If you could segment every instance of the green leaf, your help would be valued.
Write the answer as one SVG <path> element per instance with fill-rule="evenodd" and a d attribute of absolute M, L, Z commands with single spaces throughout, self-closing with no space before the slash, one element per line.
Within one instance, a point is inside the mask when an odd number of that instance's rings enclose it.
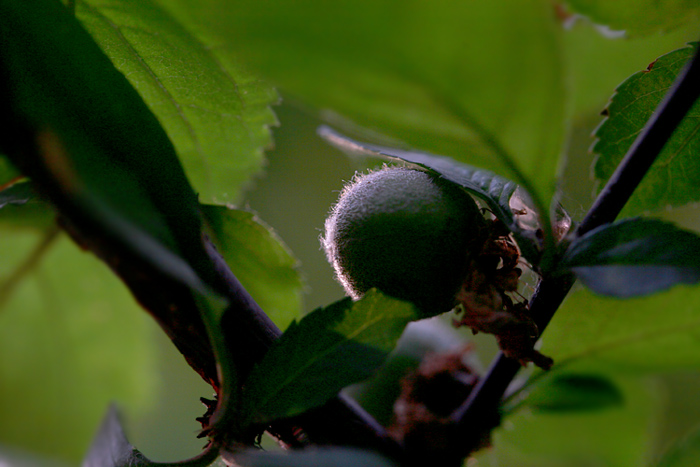
<path fill-rule="evenodd" d="M 659 462 L 652 464 L 656 467 L 693 467 L 697 465 L 697 462 L 700 457 L 700 430 L 696 430 L 684 439 L 681 440 L 674 445 L 670 447 L 658 461 Z"/>
<path fill-rule="evenodd" d="M 576 274 L 590 289 L 599 294 L 623 298 L 646 295 L 663 290 L 678 284 L 694 284 L 700 281 L 700 258 L 697 253 L 700 249 L 700 237 L 689 231 L 683 230 L 670 223 L 652 219 L 635 218 L 622 221 L 600 227 L 574 240 L 562 259 L 562 267 L 572 268 Z"/>
<path fill-rule="evenodd" d="M 245 70 L 226 50 L 221 42 L 210 36 L 208 29 L 195 27 L 187 16 L 178 13 L 177 7 L 166 1 L 146 0 L 135 2 L 121 2 L 113 0 L 82 0 L 77 2 L 76 15 L 118 69 L 127 77 L 159 120 L 173 143 L 189 178 L 204 203 L 235 201 L 251 176 L 261 168 L 263 161 L 263 149 L 271 145 L 269 126 L 276 124 L 276 119 L 269 106 L 279 101 L 275 91 Z"/>
<path fill-rule="evenodd" d="M 287 453 L 278 453 L 259 451 L 248 451 L 236 456 L 231 455 L 231 459 L 235 461 L 235 465 L 243 467 L 306 467 L 310 466 L 319 467 L 354 467 L 358 466 L 371 467 L 394 467 L 396 464 L 385 457 L 373 452 L 350 448 L 322 448 L 320 449 L 307 449 L 303 451 L 291 451 Z"/>
<path fill-rule="evenodd" d="M 625 0 L 612 1 L 600 0 L 566 0 L 567 4 L 576 12 L 589 17 L 595 22 L 615 30 L 624 31 L 629 35 L 638 35 L 664 32 L 677 26 L 695 21 L 700 13 L 700 6 L 693 0 Z"/>
<path fill-rule="evenodd" d="M 602 410 L 623 404 L 623 396 L 620 390 L 612 380 L 602 376 L 576 373 L 568 374 L 555 374 L 527 388 L 527 398 L 524 403 L 528 408 L 543 412 L 559 413 L 568 416 L 572 412 Z M 506 407 L 506 411 L 514 410 Z"/>
<path fill-rule="evenodd" d="M 54 228 L 53 232 L 2 229 L 0 245 L 0 339 L 0 374 L 2 393 L 0 400 L 0 444 L 18 447 L 48 456 L 68 460 L 72 466 L 82 457 L 107 404 L 116 400 L 135 413 L 142 413 L 154 400 L 157 382 L 156 352 L 151 339 L 152 323 L 111 271 L 93 257 L 81 251 Z"/>
<path fill-rule="evenodd" d="M 561 29 L 551 11 L 551 5 L 537 0 L 502 0 L 487 2 L 444 1 L 439 3 L 362 0 L 343 0 L 330 3 L 322 0 L 239 1 L 234 9 L 221 0 L 167 0 L 185 7 L 200 25 L 205 25 L 283 90 L 320 109 L 328 109 L 361 126 L 390 137 L 416 149 L 444 155 L 512 177 L 539 198 L 547 205 L 554 190 L 559 155 L 562 149 L 565 125 L 565 90 L 559 44 Z"/>
<path fill-rule="evenodd" d="M 213 270 L 201 239 L 201 223 L 197 199 L 186 178 L 168 137 L 141 98 L 61 3 L 51 0 L 31 0 L 24 2 L 5 2 L 0 5 L 0 41 L 3 45 L 0 65 L 3 75 L 2 92 L 10 98 L 11 124 L 3 126 L 0 135 L 0 145 L 17 166 L 36 183 L 71 221 L 129 249 L 164 272 L 194 287 L 202 287 L 198 274 L 209 280 Z"/>
<path fill-rule="evenodd" d="M 534 230 L 521 227 L 511 206 L 511 201 L 518 188 L 516 183 L 489 171 L 466 165 L 448 157 L 412 151 L 406 151 L 357 141 L 340 134 L 328 127 L 324 126 L 318 130 L 320 136 L 333 145 L 350 154 L 360 154 L 392 160 L 399 160 L 420 166 L 462 187 L 471 194 L 482 200 L 494 214 L 499 219 L 513 232 L 524 256 L 536 264 L 540 254 L 540 242 L 536 239 Z M 521 202 L 520 195 L 525 196 L 522 192 L 516 198 Z M 522 203 L 517 204 L 521 208 Z M 527 212 L 532 216 L 533 212 Z"/>
<path fill-rule="evenodd" d="M 347 298 L 324 308 L 317 309 L 298 322 L 293 322 L 247 379 L 243 394 L 244 412 L 254 423 L 261 423 L 298 414 L 321 404 L 333 397 L 344 387 L 369 377 L 384 360 L 393 347 L 408 323 L 417 317 L 417 312 L 411 304 L 390 298 L 373 289 L 360 300 L 355 302 Z"/>
<path fill-rule="evenodd" d="M 218 249 L 237 278 L 270 318 L 282 329 L 286 328 L 290 322 L 301 314 L 302 308 L 301 304 L 303 284 L 298 268 L 297 261 L 287 247 L 271 228 L 266 225 L 251 212 L 224 207 L 203 205 L 202 210 Z"/>
<path fill-rule="evenodd" d="M 615 299 L 597 296 L 585 290 L 580 290 L 570 294 L 555 316 L 543 337 L 542 352 L 553 356 L 556 362 L 554 369 L 572 367 L 579 371 L 593 371 L 597 373 L 610 370 L 622 374 L 650 374 L 675 370 L 700 368 L 700 348 L 697 344 L 700 334 L 700 287 L 679 287 L 656 295 L 622 301 Z"/>
<path fill-rule="evenodd" d="M 660 57 L 648 70 L 636 73 L 619 86 L 606 111 L 608 116 L 594 133 L 598 140 L 592 148 L 598 157 L 594 166 L 594 175 L 602 184 L 608 180 L 673 83 L 680 71 L 696 50 L 697 43 Z M 700 142 L 699 130 L 700 103 L 696 103 L 682 121 L 637 189 L 623 211 L 624 216 L 637 215 L 646 211 L 654 211 L 670 206 L 679 206 L 700 200 L 700 192 L 696 189 L 700 181 L 700 166 L 695 149 Z"/>

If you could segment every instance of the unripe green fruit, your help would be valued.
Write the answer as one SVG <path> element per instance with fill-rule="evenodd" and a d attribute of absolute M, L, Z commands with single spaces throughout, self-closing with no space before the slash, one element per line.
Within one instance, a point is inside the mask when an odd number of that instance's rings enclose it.
<path fill-rule="evenodd" d="M 325 224 L 325 235 L 322 241 L 327 255 L 347 293 L 357 299 L 374 286 L 388 295 L 413 302 L 426 317 L 448 311 L 456 305 L 455 296 L 467 272 L 471 259 L 483 245 L 486 222 L 474 200 L 460 187 L 422 171 L 405 168 L 387 168 L 358 177 L 345 188 Z"/>

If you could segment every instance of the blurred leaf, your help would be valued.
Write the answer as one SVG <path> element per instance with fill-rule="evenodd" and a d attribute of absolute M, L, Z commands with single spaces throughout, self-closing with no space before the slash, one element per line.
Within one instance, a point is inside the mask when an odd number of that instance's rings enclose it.
<path fill-rule="evenodd" d="M 177 159 L 173 147 L 158 122 L 139 96 L 61 3 L 51 0 L 30 0 L 22 2 L 5 2 L 0 5 L 0 41 L 3 45 L 0 65 L 3 75 L 2 92 L 10 98 L 10 124 L 3 126 L 0 135 L 0 145 L 27 176 L 35 182 L 73 223 L 99 230 L 99 234 L 130 249 L 166 273 L 196 287 L 200 282 L 191 268 L 208 279 L 212 269 L 201 240 L 201 225 L 198 202 Z"/>
<path fill-rule="evenodd" d="M 125 435 L 115 407 L 111 405 L 104 419 L 90 450 L 87 455 L 82 465 L 84 467 L 138 467 L 156 465 L 151 462 L 129 443 Z"/>
<path fill-rule="evenodd" d="M 653 464 L 656 467 L 692 467 L 696 466 L 700 457 L 700 430 L 696 430 L 687 437 L 681 440 L 667 450 L 658 462 Z"/>
<path fill-rule="evenodd" d="M 298 414 L 323 403 L 334 396 L 344 387 L 369 377 L 384 360 L 393 347 L 408 323 L 417 317 L 417 312 L 412 304 L 387 297 L 372 288 L 361 300 L 354 302 L 348 297 L 325 308 L 319 308 L 305 317 L 299 322 L 293 322 L 284 334 L 268 352 L 261 363 L 256 366 L 246 381 L 243 394 L 244 412 L 254 423 L 261 423 Z"/>
<path fill-rule="evenodd" d="M 612 407 L 622 405 L 624 401 L 622 393 L 612 380 L 602 376 L 572 373 L 573 374 L 555 374 L 540 381 L 528 388 L 525 404 L 528 408 L 543 412 L 559 413 L 564 416 L 569 416 L 570 412 L 589 411 L 608 409 Z"/>
<path fill-rule="evenodd" d="M 669 291 L 646 297 L 621 300 L 597 296 L 585 290 L 579 290 L 570 294 L 561 308 L 554 317 L 543 338 L 542 352 L 553 356 L 556 362 L 554 368 L 575 366 L 576 371 L 590 370 L 599 373 L 610 368 L 620 373 L 645 374 L 682 369 L 700 369 L 700 346 L 696 345 L 700 337 L 700 287 L 677 287 Z"/>
<path fill-rule="evenodd" d="M 700 238 L 694 233 L 680 229 L 669 223 L 652 219 L 634 218 L 603 226 L 574 240 L 561 261 L 562 267 L 572 268 L 578 277 L 593 291 L 600 294 L 622 298 L 645 295 L 660 291 L 678 284 L 694 284 L 700 281 Z"/>
<path fill-rule="evenodd" d="M 610 380 L 621 392 L 623 403 L 599 410 L 571 412 L 565 413 L 521 410 L 507 417 L 493 435 L 493 447 L 479 452 L 476 457 L 480 467 L 585 467 L 597 466 L 638 467 L 647 464 L 653 446 L 652 437 L 656 415 L 662 399 L 655 386 L 644 378 L 611 376 Z"/>
<path fill-rule="evenodd" d="M 397 464 L 384 457 L 373 452 L 349 448 L 323 448 L 319 449 L 308 449 L 301 451 L 291 451 L 287 453 L 278 453 L 259 451 L 249 451 L 230 457 L 235 461 L 235 465 L 243 467 L 353 467 L 361 466 L 366 467 L 393 467 Z"/>
<path fill-rule="evenodd" d="M 662 56 L 645 71 L 636 73 L 619 86 L 606 111 L 608 116 L 594 133 L 598 140 L 592 148 L 598 156 L 594 168 L 595 176 L 602 184 L 608 180 L 671 86 L 680 71 L 696 50 L 697 43 Z M 625 217 L 659 209 L 669 206 L 679 206 L 700 200 L 700 193 L 697 189 L 700 178 L 700 162 L 696 156 L 696 148 L 700 142 L 699 122 L 700 104 L 696 103 L 680 124 L 622 212 Z"/>
<path fill-rule="evenodd" d="M 700 6 L 694 0 L 620 0 L 616 1 L 596 0 L 565 0 L 574 11 L 590 18 L 597 23 L 608 27 L 614 30 L 625 31 L 630 35 L 652 34 L 665 31 L 686 23 L 695 21 L 700 13 Z"/>
<path fill-rule="evenodd" d="M 49 456 L 69 460 L 73 466 L 82 457 L 107 404 L 116 400 L 139 413 L 154 400 L 157 372 L 149 318 L 110 271 L 95 258 L 82 252 L 64 236 L 57 237 L 34 231 L 14 231 L 3 228 L 0 245 L 0 285 L 3 304 L 0 310 L 0 397 L 0 444 L 16 446 Z"/>
<path fill-rule="evenodd" d="M 281 329 L 285 329 L 293 319 L 301 315 L 302 307 L 301 302 L 303 285 L 298 268 L 298 263 L 286 246 L 270 227 L 266 225 L 251 212 L 231 209 L 224 207 L 203 205 L 202 209 L 214 240 L 220 252 L 233 272 L 246 289 L 266 313 Z"/>
<path fill-rule="evenodd" d="M 186 17 L 178 17 L 176 7 L 166 1 L 146 0 L 127 2 L 111 0 L 82 0 L 77 3 L 77 16 L 114 64 L 130 81 L 159 120 L 173 143 L 189 178 L 204 203 L 235 201 L 248 179 L 262 167 L 263 149 L 271 145 L 269 127 L 277 122 L 269 106 L 279 100 L 274 90 L 246 71 L 228 54 L 220 41 L 211 37 L 207 28 L 195 28 Z"/>
<path fill-rule="evenodd" d="M 525 257 L 536 264 L 539 257 L 539 243 L 535 236 L 534 231 L 523 229 L 516 220 L 516 215 L 511 207 L 510 202 L 518 187 L 515 182 L 499 176 L 489 171 L 466 165 L 448 157 L 418 152 L 408 151 L 365 143 L 354 140 L 340 134 L 328 127 L 324 126 L 318 130 L 320 136 L 338 148 L 351 154 L 361 154 L 393 160 L 399 160 L 420 166 L 462 187 L 471 194 L 482 200 L 494 214 L 499 219 L 512 231 Z"/>
<path fill-rule="evenodd" d="M 414 148 L 448 156 L 470 164 L 503 173 L 523 183 L 515 172 L 520 172 L 534 188 L 533 194 L 548 203 L 552 193 L 566 125 L 564 83 L 559 45 L 560 30 L 549 3 L 532 0 L 503 0 L 488 2 L 466 2 L 454 0 L 426 3 L 416 2 L 353 0 L 326 2 L 321 0 L 237 1 L 234 8 L 220 0 L 167 0 L 168 4 L 180 5 L 189 12 L 193 22 L 207 27 L 285 91 L 320 109 L 329 109 L 372 131 L 398 140 Z"/>

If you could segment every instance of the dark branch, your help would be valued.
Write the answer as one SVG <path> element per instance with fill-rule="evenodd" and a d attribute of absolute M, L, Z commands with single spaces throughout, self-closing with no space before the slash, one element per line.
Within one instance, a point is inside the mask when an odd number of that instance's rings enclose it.
<path fill-rule="evenodd" d="M 699 50 L 680 75 L 669 92 L 643 130 L 635 141 L 577 229 L 576 235 L 580 235 L 615 220 L 682 120 L 700 95 L 700 67 Z M 517 362 L 500 354 L 495 359 L 487 373 L 460 408 L 451 415 L 457 426 L 453 441 L 454 449 L 464 456 L 473 450 L 480 435 L 496 426 L 499 420 L 498 407 L 505 391 L 521 367 Z M 541 332 L 545 329 L 573 285 L 575 278 L 570 272 L 543 277 L 530 304 L 531 312 Z"/>

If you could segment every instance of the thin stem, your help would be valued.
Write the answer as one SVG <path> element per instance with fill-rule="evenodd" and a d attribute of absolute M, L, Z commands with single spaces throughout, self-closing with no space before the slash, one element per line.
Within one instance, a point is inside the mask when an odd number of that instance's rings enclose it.
<path fill-rule="evenodd" d="M 576 231 L 578 236 L 612 221 L 617 217 L 681 121 L 700 95 L 700 59 L 697 51 L 690 63 L 679 76 L 674 85 L 629 150 Z M 453 413 L 452 418 L 458 426 L 455 442 L 469 440 L 473 443 L 482 434 L 492 428 L 498 420 L 498 407 L 508 386 L 520 369 L 520 365 L 515 361 L 507 358 L 501 353 L 494 360 L 487 373 L 462 406 Z M 570 272 L 543 278 L 530 304 L 531 311 L 540 331 L 544 330 L 568 293 L 574 282 L 575 278 Z M 475 446 L 462 446 L 455 448 L 467 453 Z"/>

